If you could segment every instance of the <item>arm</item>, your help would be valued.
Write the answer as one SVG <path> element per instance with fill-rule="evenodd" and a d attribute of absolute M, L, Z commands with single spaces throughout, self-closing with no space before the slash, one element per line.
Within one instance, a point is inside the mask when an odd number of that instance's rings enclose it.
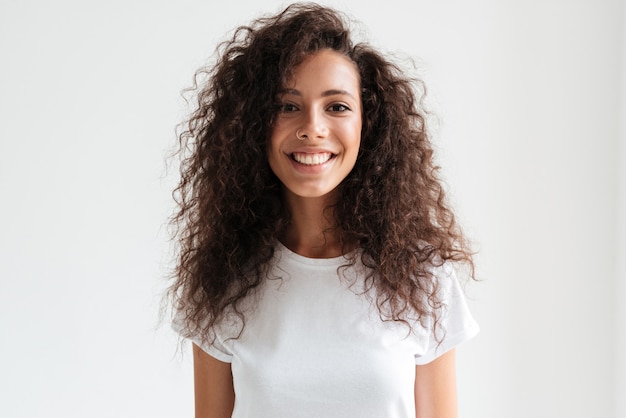
<path fill-rule="evenodd" d="M 455 369 L 455 353 L 453 349 L 427 364 L 416 366 L 415 392 L 416 418 L 457 418 L 456 370 Z"/>
<path fill-rule="evenodd" d="M 216 359 L 205 352 L 195 344 L 193 344 L 194 374 L 195 414 L 195 418 L 230 418 L 233 411 L 235 397 L 231 369 L 231 365 Z"/>

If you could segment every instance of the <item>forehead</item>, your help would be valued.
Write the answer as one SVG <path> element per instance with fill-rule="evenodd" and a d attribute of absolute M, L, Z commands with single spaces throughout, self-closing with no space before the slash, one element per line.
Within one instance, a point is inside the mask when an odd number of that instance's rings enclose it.
<path fill-rule="evenodd" d="M 322 50 L 308 56 L 298 65 L 294 69 L 287 84 L 286 88 L 296 88 L 301 84 L 314 84 L 327 87 L 346 89 L 360 89 L 360 78 L 356 64 L 347 57 L 339 53 L 332 50 Z"/>

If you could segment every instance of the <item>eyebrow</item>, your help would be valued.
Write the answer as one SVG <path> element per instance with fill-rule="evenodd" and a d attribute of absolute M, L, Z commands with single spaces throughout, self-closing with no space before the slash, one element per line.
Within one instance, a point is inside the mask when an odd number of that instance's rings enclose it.
<path fill-rule="evenodd" d="M 329 89 L 321 93 L 322 97 L 325 97 L 337 95 L 346 95 L 356 100 L 358 99 L 356 97 L 346 90 L 338 89 Z M 288 94 L 298 96 L 302 96 L 302 94 L 299 90 L 295 89 L 284 89 L 279 92 L 281 94 Z"/>

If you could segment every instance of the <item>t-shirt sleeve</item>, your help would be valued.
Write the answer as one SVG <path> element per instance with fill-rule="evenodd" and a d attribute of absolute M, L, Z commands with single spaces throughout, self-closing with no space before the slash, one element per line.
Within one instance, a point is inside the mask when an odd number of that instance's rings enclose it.
<path fill-rule="evenodd" d="M 445 305 L 441 312 L 437 329 L 437 333 L 440 338 L 438 342 L 431 330 L 426 351 L 422 354 L 416 355 L 415 360 L 416 365 L 423 365 L 429 363 L 453 348 L 475 336 L 479 331 L 479 327 L 470 312 L 462 290 L 452 266 L 444 265 L 438 272 L 441 285 L 442 300 Z"/>
<path fill-rule="evenodd" d="M 232 354 L 226 347 L 226 346 L 222 340 L 219 333 L 216 333 L 215 337 L 211 343 L 209 338 L 203 338 L 203 336 L 198 334 L 193 334 L 185 327 L 183 319 L 184 317 L 182 311 L 177 311 L 174 315 L 172 322 L 172 329 L 182 337 L 194 343 L 208 354 L 220 361 L 228 363 L 232 363 Z"/>

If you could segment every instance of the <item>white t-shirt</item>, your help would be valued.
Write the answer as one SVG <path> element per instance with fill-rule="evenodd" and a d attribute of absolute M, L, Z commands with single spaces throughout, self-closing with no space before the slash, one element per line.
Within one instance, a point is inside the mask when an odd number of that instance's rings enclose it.
<path fill-rule="evenodd" d="M 323 418 L 369 417 L 402 418 L 415 417 L 414 394 L 415 365 L 425 364 L 478 333 L 478 328 L 469 311 L 453 271 L 445 266 L 438 273 L 446 307 L 440 319 L 445 336 L 439 345 L 432 335 L 432 330 L 415 325 L 413 331 L 401 323 L 381 320 L 376 307 L 363 292 L 362 272 L 366 269 L 359 263 L 353 268 L 337 269 L 346 263 L 346 258 L 314 259 L 301 256 L 279 244 L 268 277 L 255 297 L 242 334 L 236 339 L 241 326 L 236 323 L 218 327 L 216 341 L 208 347 L 200 338 L 191 338 L 206 352 L 221 361 L 231 363 L 236 399 L 232 418 Z"/>

